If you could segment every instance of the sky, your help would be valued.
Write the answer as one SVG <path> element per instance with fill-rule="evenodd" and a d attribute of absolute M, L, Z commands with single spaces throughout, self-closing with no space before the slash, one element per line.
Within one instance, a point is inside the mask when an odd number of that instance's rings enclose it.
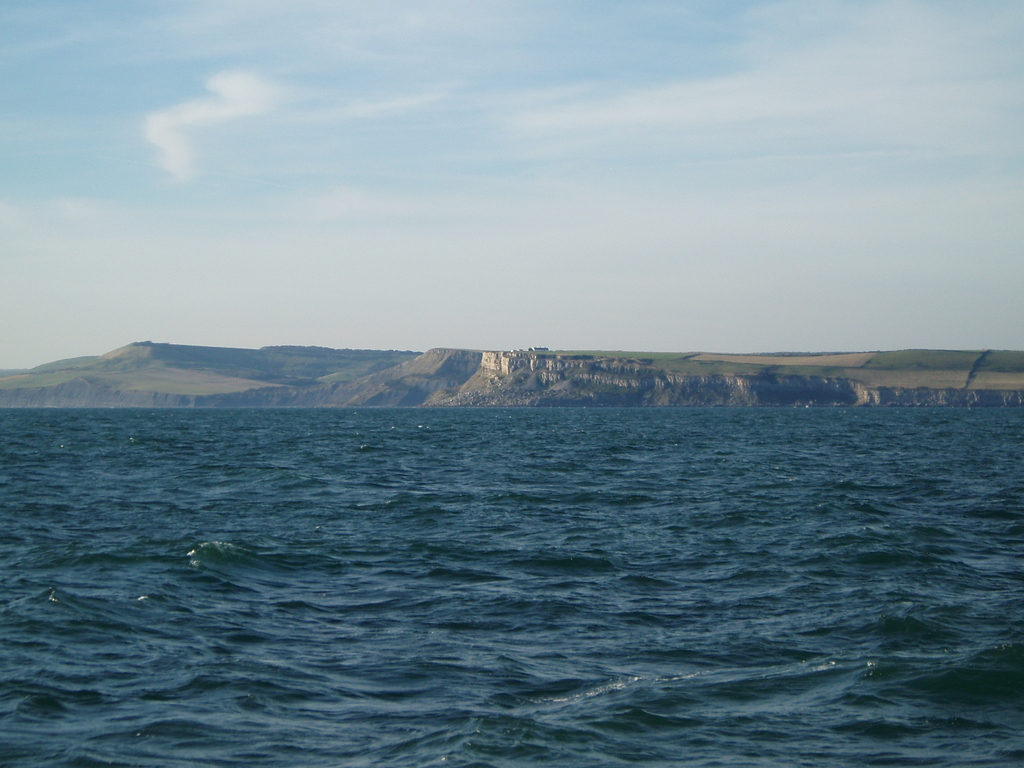
<path fill-rule="evenodd" d="M 0 368 L 29 367 L 60 358 L 100 354 L 134 341 L 249 347 L 283 344 L 423 350 L 433 347 L 586 349 L 685 352 L 850 351 L 909 348 L 1024 349 L 1024 5 L 1017 0 L 944 1 L 546 0 L 359 0 L 5 0 L 0 5 Z"/>

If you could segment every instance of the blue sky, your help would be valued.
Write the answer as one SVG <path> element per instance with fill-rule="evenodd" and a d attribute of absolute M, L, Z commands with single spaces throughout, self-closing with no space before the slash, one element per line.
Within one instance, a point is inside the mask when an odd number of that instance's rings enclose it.
<path fill-rule="evenodd" d="M 136 340 L 234 346 L 305 344 L 355 348 L 526 347 L 688 351 L 828 351 L 910 348 L 1024 348 L 1024 7 L 1018 2 L 681 2 L 346 2 L 342 0 L 164 0 L 157 2 L 6 0 L 0 7 L 0 368 L 30 366 L 61 357 L 99 353 Z"/>

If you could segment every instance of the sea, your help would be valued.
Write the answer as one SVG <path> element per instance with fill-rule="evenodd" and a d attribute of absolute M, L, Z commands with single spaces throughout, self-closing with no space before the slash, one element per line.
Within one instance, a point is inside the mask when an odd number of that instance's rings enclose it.
<path fill-rule="evenodd" d="M 465 768 L 648 766 L 991 766 L 1024 764 L 1024 408 L 502 409 L 0 410 L 0 765 L 9 768 L 124 766 L 447 766 Z"/>

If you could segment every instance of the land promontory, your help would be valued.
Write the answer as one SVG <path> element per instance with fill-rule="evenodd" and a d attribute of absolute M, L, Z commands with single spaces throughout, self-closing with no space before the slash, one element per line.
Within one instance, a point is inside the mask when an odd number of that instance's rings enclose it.
<path fill-rule="evenodd" d="M 194 407 L 513 406 L 1024 406 L 1024 352 L 1003 350 L 917 350 L 817 353 L 732 354 L 524 350 L 503 351 L 436 348 L 426 352 L 286 346 L 243 349 L 135 342 L 100 356 L 65 359 L 20 372 L 0 372 L 0 407 Z"/>

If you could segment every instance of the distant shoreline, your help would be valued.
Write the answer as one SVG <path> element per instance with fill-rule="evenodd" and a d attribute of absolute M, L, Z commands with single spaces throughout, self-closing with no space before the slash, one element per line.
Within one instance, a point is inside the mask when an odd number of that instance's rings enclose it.
<path fill-rule="evenodd" d="M 0 376 L 0 408 L 142 407 L 147 408 L 214 407 L 654 407 L 716 406 L 727 407 L 836 407 L 879 406 L 1024 407 L 1024 352 L 1003 350 L 914 350 L 859 352 L 735 354 L 698 352 L 674 353 L 528 350 L 494 351 L 436 348 L 423 353 L 394 350 L 341 350 L 318 347 L 285 346 L 244 349 L 136 342 L 100 356 L 74 358 Z"/>

